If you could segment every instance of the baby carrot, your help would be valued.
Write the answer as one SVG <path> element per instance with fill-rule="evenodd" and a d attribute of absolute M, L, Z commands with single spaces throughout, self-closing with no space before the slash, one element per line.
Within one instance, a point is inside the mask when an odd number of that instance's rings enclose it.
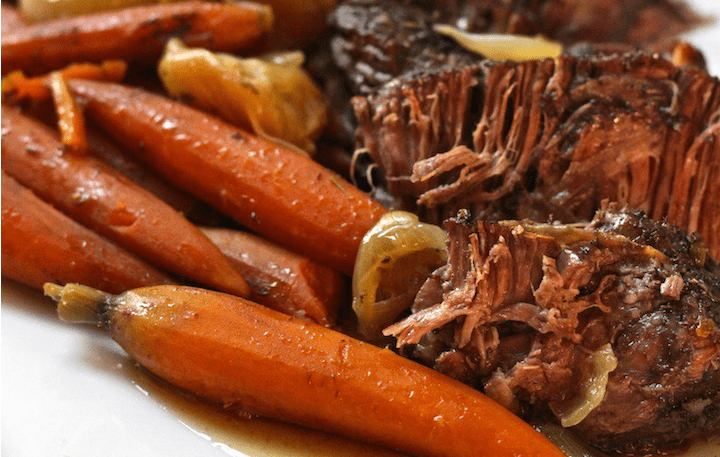
<path fill-rule="evenodd" d="M 351 274 L 361 238 L 386 210 L 381 205 L 339 177 L 307 157 L 276 143 L 249 134 L 202 112 L 155 94 L 117 84 L 75 80 L 68 83 L 72 91 L 86 101 L 86 113 L 98 124 L 174 184 L 206 201 L 248 228 L 285 247 L 347 274 Z"/>
<path fill-rule="evenodd" d="M 229 407 L 237 407 L 253 413 L 335 432 L 352 438 L 384 445 L 420 456 L 449 457 L 560 457 L 565 455 L 545 438 L 510 412 L 472 388 L 395 354 L 310 322 L 293 318 L 237 297 L 181 286 L 162 286 L 139 289 L 114 296 L 78 285 L 60 286 L 47 284 L 44 291 L 57 301 L 59 317 L 66 321 L 102 323 L 118 343 L 138 362 L 160 377 L 186 390 Z"/>
<path fill-rule="evenodd" d="M 88 152 L 104 162 L 138 185 L 162 200 L 194 223 L 201 223 L 207 225 L 216 225 L 224 221 L 223 217 L 213 210 L 205 203 L 187 193 L 180 190 L 136 159 L 114 140 L 89 124 L 87 132 Z"/>
<path fill-rule="evenodd" d="M 164 202 L 135 184 L 104 163 L 89 155 L 66 154 L 53 131 L 43 124 L 19 113 L 10 107 L 2 106 L 2 166 L 6 172 L 38 195 L 72 218 L 116 242 L 145 260 L 164 269 L 206 285 L 243 296 L 250 292 L 247 284 L 231 263 L 197 228 Z"/>
<path fill-rule="evenodd" d="M 288 251 L 266 240 L 246 232 L 222 228 L 201 228 L 202 232 L 230 258 L 249 284 L 251 292 L 248 298 L 253 301 L 289 315 L 307 317 L 322 325 L 334 325 L 338 310 L 345 297 L 346 287 L 345 278 L 336 271 L 312 261 L 304 256 Z"/>
<path fill-rule="evenodd" d="M 106 290 L 118 292 L 131 288 L 159 284 L 171 284 L 175 282 L 167 276 L 116 245 L 63 215 L 3 172 L 1 180 L 2 188 L 2 257 L 1 261 L 2 275 L 35 289 L 41 290 L 45 282 L 52 281 L 63 283 L 82 282 Z"/>
<path fill-rule="evenodd" d="M 88 146 L 88 152 L 112 167 L 137 184 L 152 193 L 178 211 L 185 214 L 193 209 L 196 203 L 194 198 L 172 186 L 169 183 L 128 154 L 123 151 L 121 146 L 111 139 L 90 125 L 87 132 Z"/>
<path fill-rule="evenodd" d="M 179 3 L 147 5 L 113 11 L 53 20 L 35 24 L 3 34 L 0 55 L 3 73 L 19 70 L 29 73 L 36 74 L 60 68 L 75 62 L 97 62 L 108 59 L 154 61 L 161 55 L 166 41 L 171 37 L 178 37 L 190 46 L 207 48 L 216 51 L 238 51 L 250 49 L 260 44 L 272 28 L 272 13 L 268 7 L 251 3 L 211 3 L 199 1 L 188 1 Z"/>

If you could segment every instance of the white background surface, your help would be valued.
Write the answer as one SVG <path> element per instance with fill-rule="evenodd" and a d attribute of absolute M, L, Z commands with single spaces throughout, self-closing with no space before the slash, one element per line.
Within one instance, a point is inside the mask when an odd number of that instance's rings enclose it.
<path fill-rule="evenodd" d="M 3 280 L 1 324 L 1 395 L 0 400 L 2 457 L 127 457 L 193 456 L 198 457 L 223 456 L 327 456 L 396 455 L 390 452 L 349 442 L 321 433 L 259 420 L 248 421 L 217 410 L 168 388 L 137 367 L 107 336 L 95 328 L 67 325 L 58 321 L 52 303 L 38 294 Z M 688 34 L 688 40 L 704 51 L 713 75 L 720 75 L 720 24 Z M 697 0 L 692 2 L 698 10 L 720 17 L 720 0 Z M 720 457 L 720 446 L 716 445 L 695 455 L 709 457 Z"/>

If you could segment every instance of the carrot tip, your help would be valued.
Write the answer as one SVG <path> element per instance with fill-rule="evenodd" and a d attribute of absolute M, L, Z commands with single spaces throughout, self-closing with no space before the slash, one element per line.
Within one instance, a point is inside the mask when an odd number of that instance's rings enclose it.
<path fill-rule="evenodd" d="M 112 295 L 80 284 L 70 284 L 63 286 L 51 283 L 46 283 L 43 288 L 45 295 L 50 297 L 58 303 L 58 314 L 60 319 L 67 322 L 76 323 L 102 323 L 102 313 Z"/>

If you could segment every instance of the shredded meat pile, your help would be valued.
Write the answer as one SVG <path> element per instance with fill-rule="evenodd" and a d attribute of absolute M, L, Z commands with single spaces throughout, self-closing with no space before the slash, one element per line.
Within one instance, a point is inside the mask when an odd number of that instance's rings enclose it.
<path fill-rule="evenodd" d="M 720 281 L 717 264 L 707 256 L 700 241 L 667 224 L 655 222 L 636 211 L 619 210 L 613 205 L 601 210 L 586 227 L 510 222 L 478 222 L 460 216 L 445 223 L 451 238 L 449 263 L 431 276 L 418 294 L 410 316 L 387 329 L 407 354 L 451 376 L 475 386 L 517 413 L 538 415 L 579 395 L 581 366 L 591 353 L 610 343 L 619 365 L 610 375 L 604 400 L 575 429 L 590 443 L 606 451 L 650 452 L 720 428 Z"/>
<path fill-rule="evenodd" d="M 423 6 L 433 17 L 435 21 L 452 24 L 469 31 L 534 35 L 541 34 L 570 45 L 582 41 L 627 43 L 637 45 L 646 45 L 670 39 L 703 20 L 683 3 L 670 0 L 504 0 L 477 0 L 473 1 L 453 0 L 419 0 L 412 3 Z"/>
<path fill-rule="evenodd" d="M 720 84 L 703 69 L 677 66 L 655 53 L 632 52 L 623 54 L 583 53 L 520 63 L 503 63 L 468 57 L 467 52 L 432 32 L 430 14 L 412 23 L 407 16 L 423 12 L 396 4 L 355 0 L 339 8 L 334 20 L 338 31 L 333 44 L 337 63 L 356 84 L 356 95 L 352 101 L 358 125 L 356 136 L 360 152 L 368 154 L 382 171 L 389 191 L 395 198 L 395 206 L 416 212 L 427 221 L 439 223 L 463 207 L 482 219 L 555 219 L 565 222 L 588 221 L 604 198 L 646 211 L 651 218 L 664 218 L 690 232 L 700 232 L 713 256 L 720 256 L 720 187 L 709 185 L 720 170 Z"/>
<path fill-rule="evenodd" d="M 409 0 L 402 2 L 351 0 L 341 4 L 332 19 L 331 53 L 338 69 L 346 77 L 355 117 L 356 154 L 369 157 L 382 173 L 382 185 L 393 196 L 392 207 L 416 212 L 424 221 L 444 223 L 450 235 L 450 260 L 428 278 L 416 296 L 410 316 L 385 330 L 396 338 L 400 352 L 480 389 L 525 417 L 553 416 L 579 398 L 590 357 L 610 345 L 618 364 L 610 374 L 604 400 L 574 428 L 593 445 L 610 452 L 646 453 L 720 429 L 720 275 L 714 257 L 720 256 L 720 188 L 712 179 L 720 174 L 720 82 L 702 69 L 702 58 L 692 53 L 680 61 L 666 52 L 673 35 L 697 23 L 699 18 L 677 2 L 658 0 L 505 0 L 501 1 Z M 470 32 L 542 33 L 567 45 L 561 57 L 516 63 L 492 61 L 470 53 L 432 29 L 435 23 L 449 23 Z M 567 223 L 563 226 L 511 221 L 524 219 Z"/>

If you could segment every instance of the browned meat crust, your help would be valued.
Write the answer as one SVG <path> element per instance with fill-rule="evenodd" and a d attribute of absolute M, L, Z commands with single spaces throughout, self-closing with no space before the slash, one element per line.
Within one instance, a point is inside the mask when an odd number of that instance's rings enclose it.
<path fill-rule="evenodd" d="M 420 296 L 410 316 L 387 329 L 410 354 L 441 371 L 483 389 L 506 406 L 521 413 L 546 409 L 574 397 L 578 393 L 581 365 L 590 353 L 610 342 L 619 364 L 611 374 L 604 400 L 575 428 L 584 438 L 605 451 L 648 452 L 720 429 L 720 280 L 717 264 L 704 252 L 699 240 L 663 223 L 653 221 L 636 211 L 619 210 L 613 206 L 599 211 L 593 222 L 585 227 L 572 226 L 479 222 L 461 218 L 446 223 L 451 236 L 450 259 L 439 280 L 430 277 L 426 290 L 424 297 L 442 295 L 441 301 L 432 303 Z"/>
<path fill-rule="evenodd" d="M 699 232 L 715 257 L 720 254 L 720 186 L 710 185 L 720 171 L 720 92 L 718 80 L 701 70 L 675 67 L 668 61 L 648 55 L 631 55 L 582 59 L 567 57 L 519 63 L 484 63 L 482 69 L 467 67 L 388 86 L 370 96 L 354 98 L 359 141 L 385 172 L 389 190 L 396 196 L 399 206 L 419 212 L 428 220 L 439 221 L 461 208 L 470 208 L 480 217 L 493 219 L 508 218 L 557 219 L 568 222 L 588 220 L 604 198 L 646 211 L 652 218 L 667 219 L 691 232 Z"/>
<path fill-rule="evenodd" d="M 450 233 L 450 261 L 429 278 L 416 297 L 411 316 L 387 329 L 406 353 L 447 374 L 479 388 L 520 414 L 542 414 L 578 395 L 581 368 L 591 353 L 610 342 L 619 364 L 610 376 L 606 398 L 576 429 L 593 444 L 607 451 L 649 452 L 720 428 L 720 283 L 717 266 L 696 237 L 635 212 L 600 207 L 607 198 L 702 235 L 711 253 L 720 256 L 720 188 L 711 181 L 720 171 L 720 83 L 702 70 L 677 66 L 662 56 L 628 49 L 627 45 L 576 47 L 560 58 L 518 63 L 491 62 L 472 56 L 431 32 L 433 21 L 449 21 L 471 30 L 531 32 L 562 10 L 577 22 L 550 35 L 563 40 L 587 39 L 612 38 L 637 43 L 658 39 L 641 17 L 652 14 L 659 21 L 674 7 L 668 2 L 629 1 L 637 9 L 605 30 L 576 27 L 594 7 L 610 12 L 623 2 L 525 1 L 486 2 L 414 1 L 410 7 L 370 0 L 351 0 L 336 13 L 333 55 L 353 85 L 359 151 L 370 156 L 381 170 L 396 207 L 413 211 L 427 221 L 440 222 L 462 209 L 464 216 L 445 223 Z M 526 218 L 538 221 L 555 220 L 582 225 L 537 228 L 534 224 L 475 222 Z"/>
<path fill-rule="evenodd" d="M 420 9 L 380 0 L 352 0 L 340 5 L 331 17 L 331 23 L 335 32 L 331 42 L 331 47 L 336 64 L 343 70 L 350 82 L 355 94 L 366 94 L 402 75 L 404 79 L 411 80 L 429 73 L 434 74 L 475 64 L 478 59 L 476 54 L 464 50 L 451 39 L 433 32 L 431 17 Z"/>
<path fill-rule="evenodd" d="M 661 56 L 636 52 L 610 55 L 573 48 L 570 56 L 515 64 L 485 61 L 432 32 L 431 25 L 439 17 L 468 18 L 467 8 L 503 7 L 515 11 L 544 11 L 561 3 L 574 11 L 586 8 L 615 8 L 620 2 L 555 2 L 551 1 L 438 3 L 414 2 L 426 8 L 440 7 L 431 14 L 422 9 L 371 0 L 353 0 L 342 5 L 333 17 L 336 33 L 332 43 L 335 60 L 352 81 L 356 96 L 352 101 L 358 125 L 356 132 L 359 153 L 366 153 L 379 168 L 396 207 L 414 211 L 427 221 L 440 222 L 465 207 L 481 218 L 546 220 L 550 217 L 566 222 L 587 221 L 605 198 L 646 211 L 653 219 L 665 218 L 689 231 L 700 233 L 714 256 L 720 255 L 720 186 L 709 185 L 720 170 L 720 96 L 719 81 L 698 68 L 678 67 Z M 683 8 L 669 3 L 635 1 L 636 12 L 656 8 L 684 17 Z M 625 46 L 603 47 L 620 52 Z"/>
<path fill-rule="evenodd" d="M 457 0 L 423 0 L 415 2 L 434 12 L 435 20 L 457 25 L 469 31 L 529 34 L 542 34 L 567 44 L 583 41 L 628 43 L 635 45 L 647 45 L 671 38 L 701 23 L 703 19 L 680 1 L 668 0 L 475 0 L 471 1 Z"/>

